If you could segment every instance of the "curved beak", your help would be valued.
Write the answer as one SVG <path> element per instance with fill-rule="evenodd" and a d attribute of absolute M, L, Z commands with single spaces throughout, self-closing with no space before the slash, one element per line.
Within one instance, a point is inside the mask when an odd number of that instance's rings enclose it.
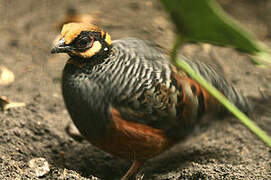
<path fill-rule="evenodd" d="M 70 46 L 65 44 L 65 39 L 63 38 L 60 40 L 59 40 L 57 44 L 51 49 L 51 53 L 53 54 L 58 53 L 66 53 L 70 52 L 71 49 Z"/>

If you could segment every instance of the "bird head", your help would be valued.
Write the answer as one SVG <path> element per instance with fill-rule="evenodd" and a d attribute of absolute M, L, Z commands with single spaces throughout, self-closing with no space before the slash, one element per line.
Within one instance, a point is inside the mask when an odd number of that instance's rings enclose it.
<path fill-rule="evenodd" d="M 80 57 L 78 58 L 88 59 L 96 55 L 101 55 L 107 53 L 111 49 L 111 45 L 112 43 L 110 35 L 103 30 L 96 26 L 88 24 L 80 23 L 68 23 L 70 24 L 65 24 L 62 29 L 60 38 L 57 44 L 52 48 L 51 53 L 66 53 L 73 57 Z"/>

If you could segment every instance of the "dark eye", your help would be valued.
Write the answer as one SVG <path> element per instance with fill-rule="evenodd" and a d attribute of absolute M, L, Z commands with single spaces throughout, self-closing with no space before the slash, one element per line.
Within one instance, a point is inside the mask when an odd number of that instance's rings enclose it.
<path fill-rule="evenodd" d="M 78 48 L 83 48 L 87 47 L 89 43 L 91 43 L 90 37 L 86 36 L 81 38 L 76 42 L 77 49 Z"/>

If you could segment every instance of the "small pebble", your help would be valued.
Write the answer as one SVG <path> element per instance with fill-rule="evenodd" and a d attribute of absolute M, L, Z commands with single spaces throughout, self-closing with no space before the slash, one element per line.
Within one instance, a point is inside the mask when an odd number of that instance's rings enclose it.
<path fill-rule="evenodd" d="M 50 172 L 49 163 L 45 160 L 47 159 L 43 158 L 39 157 L 41 158 L 34 158 L 29 161 L 29 166 L 35 174 L 38 177 L 42 177 L 46 175 Z"/>

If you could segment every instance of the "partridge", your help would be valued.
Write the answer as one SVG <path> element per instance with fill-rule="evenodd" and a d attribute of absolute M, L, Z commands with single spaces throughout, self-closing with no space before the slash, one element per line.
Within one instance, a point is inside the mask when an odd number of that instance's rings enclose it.
<path fill-rule="evenodd" d="M 127 173 L 121 179 L 126 180 L 135 175 L 138 170 L 146 160 L 158 155 L 184 139 L 193 131 L 195 126 L 199 124 L 203 114 L 224 111 L 223 107 L 202 87 L 181 69 L 171 64 L 167 57 L 145 41 L 133 38 L 125 38 L 112 41 L 110 35 L 102 29 L 94 25 L 79 23 L 70 23 L 63 26 L 59 42 L 51 51 L 51 53 L 66 53 L 70 56 L 63 71 L 62 84 L 62 90 L 65 103 L 71 118 L 82 135 L 93 145 L 113 155 L 132 160 L 133 163 Z M 233 103 L 245 113 L 249 113 L 249 107 L 246 98 L 209 65 L 184 58 L 191 67 L 219 90 Z"/>

